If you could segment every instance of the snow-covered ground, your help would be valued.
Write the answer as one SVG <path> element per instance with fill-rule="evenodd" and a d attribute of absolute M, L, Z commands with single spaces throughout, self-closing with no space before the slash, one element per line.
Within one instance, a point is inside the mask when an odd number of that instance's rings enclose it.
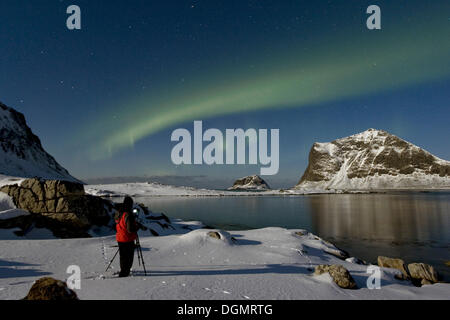
<path fill-rule="evenodd" d="M 148 182 L 149 183 L 131 183 L 115 184 L 93 185 L 87 185 L 85 188 L 86 192 L 93 195 L 108 197 L 120 197 L 125 195 L 129 195 L 134 197 L 144 196 L 148 197 L 155 196 L 233 196 L 263 195 L 264 194 L 279 194 L 279 190 L 274 190 L 257 192 L 247 191 L 249 192 L 241 191 L 232 191 L 205 189 L 199 189 L 191 187 L 178 186 L 164 185 L 164 184 Z"/>
<path fill-rule="evenodd" d="M 85 191 L 89 194 L 104 197 L 122 197 L 126 195 L 129 195 L 133 197 L 172 196 L 188 196 L 207 197 L 211 196 L 215 197 L 222 196 L 257 196 L 290 195 L 297 195 L 317 193 L 331 193 L 336 191 L 330 190 L 316 189 L 302 190 L 294 189 L 278 190 L 274 189 L 270 190 L 242 191 L 214 190 L 210 189 L 199 189 L 190 187 L 166 185 L 157 183 L 147 182 L 149 183 L 133 183 L 109 184 L 89 185 L 85 186 Z"/>
<path fill-rule="evenodd" d="M 70 276 L 66 272 L 68 265 L 78 265 L 81 269 L 81 289 L 76 292 L 81 299 L 241 299 L 245 300 L 260 299 L 448 299 L 450 295 L 450 284 L 442 284 L 414 287 L 408 282 L 394 279 L 394 269 L 382 269 L 381 289 L 370 290 L 366 286 L 368 275 L 366 266 L 341 260 L 325 252 L 336 250 L 333 246 L 309 233 L 301 236 L 295 234 L 296 230 L 288 230 L 280 228 L 267 228 L 257 230 L 228 233 L 220 230 L 221 240 L 207 236 L 211 230 L 199 229 L 180 235 L 152 237 L 142 231 L 140 235 L 144 258 L 149 275 L 145 276 L 135 258 L 133 276 L 129 278 L 105 278 L 105 267 L 116 251 L 114 237 L 64 240 L 5 240 L 1 242 L 0 261 L 0 299 L 18 299 L 24 297 L 35 280 L 43 276 L 49 276 L 59 279 L 66 279 Z M 341 264 L 349 270 L 359 288 L 355 290 L 342 289 L 333 282 L 328 274 L 313 276 L 313 267 L 319 264 Z M 118 270 L 118 258 L 113 264 L 113 272 Z"/>

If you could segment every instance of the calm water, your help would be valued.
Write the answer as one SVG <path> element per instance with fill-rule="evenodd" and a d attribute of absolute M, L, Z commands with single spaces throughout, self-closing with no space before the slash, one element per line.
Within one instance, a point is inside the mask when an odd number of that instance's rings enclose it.
<path fill-rule="evenodd" d="M 450 269 L 444 262 L 450 260 L 450 193 L 446 192 L 430 193 L 367 194 L 339 195 L 317 195 L 293 197 L 236 197 L 192 198 L 188 197 L 160 198 L 138 198 L 155 212 L 163 212 L 171 218 L 180 218 L 184 220 L 199 220 L 212 227 L 230 230 L 241 230 L 274 226 L 289 228 L 304 228 L 346 250 L 352 255 L 374 263 L 378 255 L 383 255 L 403 258 L 407 263 L 417 261 L 430 263 L 445 275 L 446 280 L 450 280 Z"/>

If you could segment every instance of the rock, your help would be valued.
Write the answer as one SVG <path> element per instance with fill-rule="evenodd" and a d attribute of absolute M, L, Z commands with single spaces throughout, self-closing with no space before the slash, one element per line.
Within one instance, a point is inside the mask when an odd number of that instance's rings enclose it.
<path fill-rule="evenodd" d="M 431 285 L 434 283 L 430 281 L 425 279 L 422 279 L 421 282 L 422 287 L 424 285 Z"/>
<path fill-rule="evenodd" d="M 308 167 L 294 189 L 337 190 L 354 190 L 408 188 L 429 188 L 448 187 L 450 180 L 450 161 L 443 160 L 420 148 L 394 135 L 382 130 L 370 129 L 363 132 L 347 137 L 324 143 L 314 143 L 310 151 Z"/>
<path fill-rule="evenodd" d="M 232 187 L 228 188 L 228 190 L 269 190 L 270 188 L 268 184 L 262 178 L 257 175 L 252 175 L 254 176 L 247 176 L 242 178 L 235 181 Z"/>
<path fill-rule="evenodd" d="M 401 273 L 398 273 L 394 274 L 394 278 L 398 280 L 404 281 L 410 279 L 407 276 L 400 272 Z"/>
<path fill-rule="evenodd" d="M 350 257 L 350 258 L 345 259 L 345 261 L 356 264 L 361 265 L 367 265 L 367 262 L 358 258 L 354 257 Z"/>
<path fill-rule="evenodd" d="M 408 267 L 409 273 L 412 279 L 417 279 L 424 280 L 431 283 L 435 283 L 439 281 L 438 278 L 438 274 L 433 267 L 427 264 L 421 263 L 412 263 L 408 265 Z"/>
<path fill-rule="evenodd" d="M 301 231 L 297 231 L 299 232 L 295 232 L 294 234 L 301 237 L 307 234 L 308 233 Z"/>
<path fill-rule="evenodd" d="M 445 264 L 447 267 L 450 267 L 450 261 L 446 261 Z"/>
<path fill-rule="evenodd" d="M 208 234 L 208 236 L 213 238 L 221 240 L 219 239 L 221 239 L 221 235 L 217 232 L 213 231 L 209 232 L 208 232 L 207 236 Z"/>
<path fill-rule="evenodd" d="M 56 184 L 57 184 L 56 189 L 56 197 L 77 196 L 81 196 L 85 195 L 85 193 L 83 185 L 79 183 L 64 181 L 57 181 Z"/>
<path fill-rule="evenodd" d="M 110 202 L 98 197 L 85 194 L 83 185 L 79 183 L 73 182 L 54 180 L 45 180 L 34 178 L 24 180 L 20 186 L 16 185 L 3 186 L 0 190 L 12 197 L 13 201 L 17 208 L 25 210 L 31 213 L 36 224 L 49 229 L 56 235 L 56 233 L 61 237 L 66 238 L 60 231 L 64 229 L 71 238 L 78 234 L 83 237 L 87 235 L 87 230 L 94 225 L 107 225 L 111 220 L 109 213 L 113 207 Z"/>
<path fill-rule="evenodd" d="M 378 256 L 378 264 L 380 267 L 391 268 L 397 269 L 400 270 L 405 277 L 408 277 L 409 275 L 404 262 L 402 259 L 398 259 L 381 256 Z"/>
<path fill-rule="evenodd" d="M 345 260 L 350 257 L 349 253 L 344 250 L 336 248 L 330 248 L 328 247 L 322 250 L 328 254 L 332 255 L 340 259 Z M 333 244 L 327 243 L 331 245 Z"/>
<path fill-rule="evenodd" d="M 356 289 L 357 286 L 354 280 L 346 268 L 341 265 L 318 265 L 315 269 L 315 275 L 320 275 L 324 273 L 329 273 L 335 283 L 340 287 L 346 289 Z"/>
<path fill-rule="evenodd" d="M 52 278 L 48 277 L 44 277 L 36 281 L 32 286 L 24 300 L 79 300 L 75 292 L 67 287 L 67 284 L 59 280 Z"/>

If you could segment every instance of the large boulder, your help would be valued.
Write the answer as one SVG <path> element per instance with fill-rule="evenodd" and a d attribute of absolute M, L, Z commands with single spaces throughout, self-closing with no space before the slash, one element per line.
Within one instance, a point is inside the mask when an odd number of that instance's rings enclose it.
<path fill-rule="evenodd" d="M 324 273 L 328 273 L 336 284 L 340 287 L 346 289 L 356 289 L 357 287 L 356 283 L 346 268 L 341 265 L 318 265 L 315 269 L 315 275 L 320 275 Z"/>
<path fill-rule="evenodd" d="M 49 277 L 45 277 L 36 281 L 32 286 L 24 300 L 79 300 L 76 294 L 73 290 L 69 289 L 66 283 L 56 279 Z"/>
<path fill-rule="evenodd" d="M 401 259 L 391 258 L 382 256 L 378 256 L 378 266 L 388 268 L 392 268 L 397 269 L 401 271 L 403 276 L 405 277 L 409 277 L 409 276 L 405 262 Z"/>
<path fill-rule="evenodd" d="M 49 228 L 56 235 L 63 238 L 68 237 L 83 237 L 88 236 L 87 230 L 93 225 L 107 225 L 110 221 L 110 215 L 111 203 L 101 198 L 85 194 L 84 188 L 82 184 L 74 182 L 55 180 L 45 180 L 34 178 L 25 180 L 19 185 L 8 185 L 0 188 L 0 192 L 8 194 L 13 200 L 16 207 L 30 212 L 36 225 Z"/>
<path fill-rule="evenodd" d="M 408 264 L 408 270 L 410 275 L 412 279 L 421 280 L 422 284 L 426 284 L 435 283 L 439 281 L 438 278 L 438 274 L 433 267 L 427 264 L 421 263 L 410 263 L 412 264 Z"/>

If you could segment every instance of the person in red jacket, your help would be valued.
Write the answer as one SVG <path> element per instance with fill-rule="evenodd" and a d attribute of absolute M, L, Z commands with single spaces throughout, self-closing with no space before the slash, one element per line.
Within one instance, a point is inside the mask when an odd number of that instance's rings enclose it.
<path fill-rule="evenodd" d="M 132 198 L 127 196 L 124 200 L 122 210 L 117 213 L 115 217 L 116 225 L 116 239 L 118 243 L 119 248 L 120 260 L 120 269 L 119 277 L 125 277 L 129 276 L 131 268 L 133 264 L 135 245 L 135 241 L 137 238 L 138 225 L 135 219 L 133 211 L 133 202 Z"/>

